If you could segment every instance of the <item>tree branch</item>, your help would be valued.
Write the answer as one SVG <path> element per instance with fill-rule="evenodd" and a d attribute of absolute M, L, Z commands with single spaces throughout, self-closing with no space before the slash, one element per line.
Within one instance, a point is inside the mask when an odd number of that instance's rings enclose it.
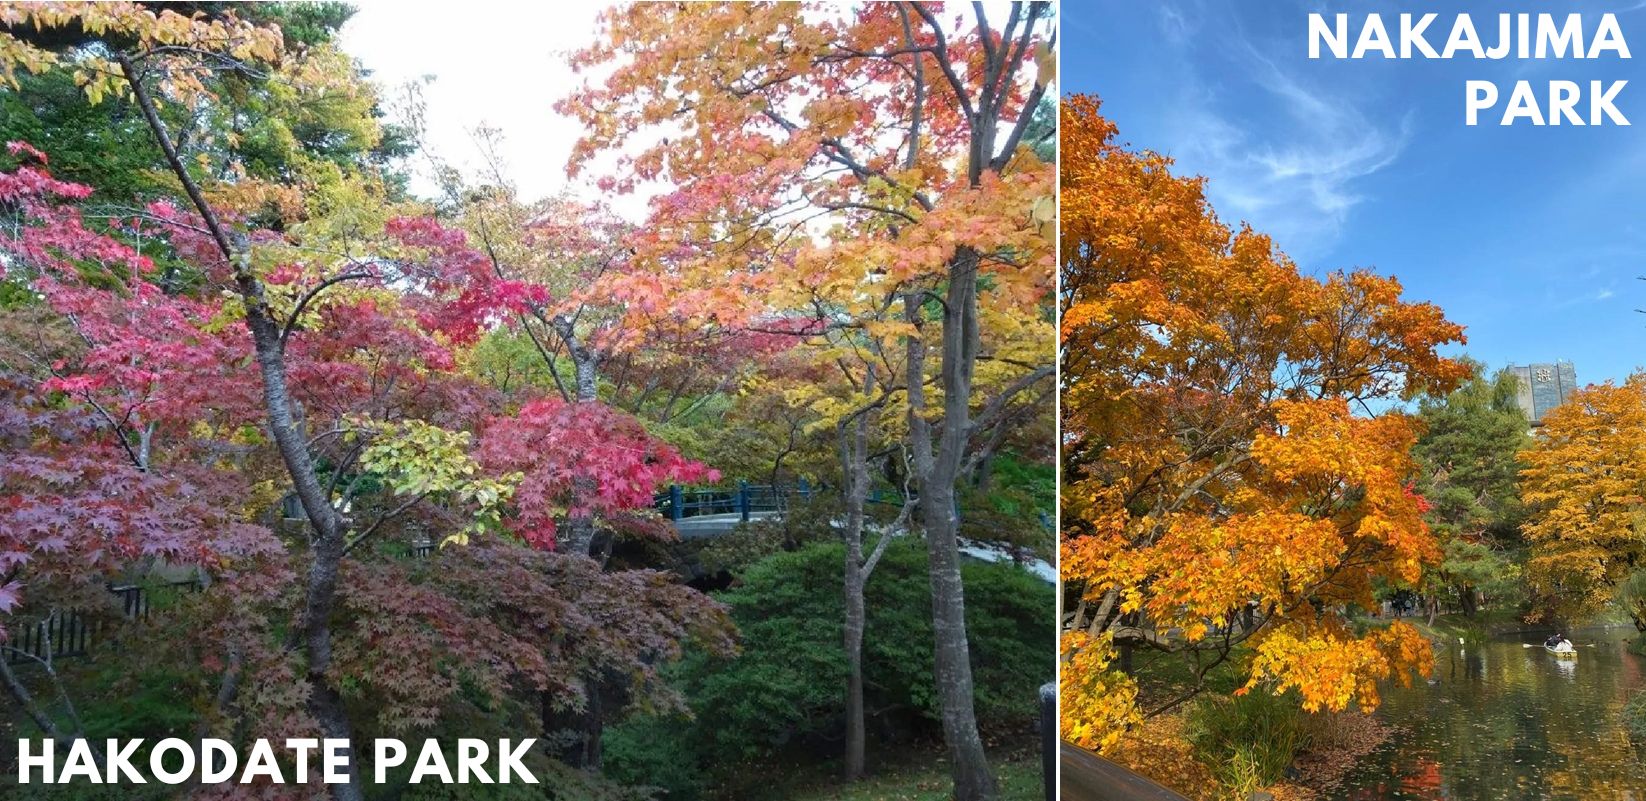
<path fill-rule="evenodd" d="M 379 518 L 370 526 L 360 534 L 346 543 L 341 553 L 346 556 L 357 546 L 366 540 L 380 529 L 382 525 L 404 513 L 427 497 L 427 493 L 421 493 L 408 499 Z"/>
<path fill-rule="evenodd" d="M 339 274 L 323 280 L 305 292 L 299 299 L 285 324 L 282 328 L 279 339 L 283 348 L 294 329 L 303 311 L 322 291 L 332 286 L 351 280 L 370 278 L 373 274 L 366 271 L 356 271 Z"/>

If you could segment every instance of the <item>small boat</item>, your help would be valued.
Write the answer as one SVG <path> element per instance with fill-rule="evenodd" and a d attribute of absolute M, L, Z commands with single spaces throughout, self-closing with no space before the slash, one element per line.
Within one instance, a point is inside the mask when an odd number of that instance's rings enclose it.
<path fill-rule="evenodd" d="M 1569 642 L 1564 642 L 1557 646 L 1544 646 L 1545 650 L 1555 657 L 1573 659 L 1577 658 L 1577 652 L 1574 646 Z"/>

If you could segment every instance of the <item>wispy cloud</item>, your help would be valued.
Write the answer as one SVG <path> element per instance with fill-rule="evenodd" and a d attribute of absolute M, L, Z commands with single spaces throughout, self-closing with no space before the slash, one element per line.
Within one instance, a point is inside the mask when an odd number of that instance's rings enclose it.
<path fill-rule="evenodd" d="M 1586 290 L 1573 294 L 1568 294 L 1563 297 L 1558 296 L 1552 297 L 1547 305 L 1552 310 L 1564 310 L 1579 306 L 1606 301 L 1614 297 L 1615 291 L 1609 287 L 1598 290 Z"/>
<path fill-rule="evenodd" d="M 1176 142 L 1171 151 L 1186 165 L 1211 177 L 1209 191 L 1224 217 L 1246 220 L 1274 235 L 1283 247 L 1300 257 L 1327 250 L 1335 243 L 1353 208 L 1365 199 L 1357 182 L 1395 163 L 1412 138 L 1412 114 L 1405 114 L 1393 123 L 1364 114 L 1345 94 L 1311 84 L 1283 68 L 1252 44 L 1232 19 L 1223 33 L 1222 74 L 1209 74 L 1211 66 L 1187 70 L 1173 123 Z M 1163 27 L 1172 28 L 1185 13 L 1162 3 Z M 1248 85 L 1230 93 L 1231 82 L 1246 81 Z"/>
<path fill-rule="evenodd" d="M 1198 15 L 1192 18 L 1176 8 L 1168 4 L 1162 4 L 1159 8 L 1161 15 L 1161 27 L 1164 34 L 1169 41 L 1180 44 L 1188 43 L 1198 26 L 1193 23 L 1190 19 L 1198 19 Z"/>
<path fill-rule="evenodd" d="M 1569 274 L 1559 279 L 1547 279 L 1543 289 L 1544 303 L 1550 310 L 1564 310 L 1584 305 L 1604 302 L 1616 296 L 1618 273 L 1617 268 L 1596 263 L 1590 265 L 1579 273 Z"/>

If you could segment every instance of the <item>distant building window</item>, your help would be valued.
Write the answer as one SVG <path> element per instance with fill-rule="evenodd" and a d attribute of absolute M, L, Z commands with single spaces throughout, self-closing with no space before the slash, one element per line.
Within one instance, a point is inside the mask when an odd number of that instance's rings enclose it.
<path fill-rule="evenodd" d="M 1519 366 L 1511 365 L 1509 369 L 1519 380 L 1517 400 L 1521 408 L 1533 425 L 1540 425 L 1546 414 L 1569 399 L 1570 395 L 1578 386 L 1573 363 L 1568 362 L 1557 362 Z"/>

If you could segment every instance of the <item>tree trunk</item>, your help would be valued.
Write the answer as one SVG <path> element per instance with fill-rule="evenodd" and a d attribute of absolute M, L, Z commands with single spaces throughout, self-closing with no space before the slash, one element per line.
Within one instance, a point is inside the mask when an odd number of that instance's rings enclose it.
<path fill-rule="evenodd" d="M 847 782 L 854 782 L 862 778 L 865 772 L 866 730 L 863 693 L 862 646 L 865 630 L 864 579 L 861 573 L 861 565 L 852 561 L 862 550 L 848 548 L 845 578 L 846 614 L 844 637 L 848 668 L 846 738 L 844 777 Z"/>
<path fill-rule="evenodd" d="M 973 475 L 973 484 L 975 489 L 984 494 L 989 493 L 992 487 L 994 453 L 989 453 L 979 461 Z"/>
<path fill-rule="evenodd" d="M 554 709 L 549 695 L 545 692 L 540 698 L 541 714 L 545 737 L 564 740 L 555 752 L 557 758 L 574 768 L 599 768 L 601 760 L 601 740 L 603 725 L 600 701 L 601 681 L 582 676 L 579 681 L 587 701 L 583 712 L 560 712 Z M 594 517 L 589 511 L 574 509 L 598 491 L 595 479 L 580 475 L 572 480 L 572 510 L 568 514 L 556 549 L 562 553 L 597 558 L 596 535 Z M 577 336 L 571 320 L 557 316 L 553 322 L 556 331 L 566 346 L 575 368 L 575 403 L 598 403 L 598 377 L 599 355 Z"/>
<path fill-rule="evenodd" d="M 263 398 L 269 429 L 312 529 L 310 567 L 299 634 L 308 656 L 307 678 L 311 687 L 308 707 L 327 737 L 352 741 L 352 728 L 339 695 L 325 677 L 332 656 L 330 618 L 335 606 L 336 587 L 344 546 L 345 524 L 316 475 L 306 440 L 293 418 L 293 404 L 286 382 L 283 333 L 267 303 L 263 286 L 250 267 L 249 243 L 242 238 L 236 248 L 179 157 L 151 99 L 129 57 L 123 54 L 117 57 L 145 121 L 192 204 L 196 207 L 233 276 L 245 309 L 245 320 L 252 338 L 263 387 Z M 359 801 L 363 798 L 351 745 L 345 783 L 331 785 L 331 795 L 339 801 Z"/>
<path fill-rule="evenodd" d="M 575 369 L 576 403 L 598 403 L 598 354 L 592 350 L 575 334 L 570 321 L 556 316 L 555 327 L 570 353 Z M 592 547 L 595 534 L 593 516 L 586 511 L 574 511 L 568 514 L 562 540 L 557 549 L 564 553 L 592 554 Z M 597 491 L 594 481 L 586 477 L 578 477 L 573 480 L 572 506 L 577 506 Z"/>
<path fill-rule="evenodd" d="M 963 247 L 951 262 L 942 321 L 942 357 L 940 371 L 944 410 L 934 449 L 932 425 L 925 415 L 924 378 L 925 347 L 918 334 L 908 339 L 908 389 L 910 437 L 913 448 L 920 510 L 928 549 L 934 640 L 935 678 L 945 740 L 949 748 L 956 801 L 993 801 L 1000 795 L 977 726 L 974 704 L 975 694 L 965 617 L 964 587 L 960 569 L 955 488 L 969 440 L 971 394 L 978 342 L 976 293 L 978 254 Z M 918 294 L 905 295 L 905 315 L 918 327 L 921 316 Z"/>
<path fill-rule="evenodd" d="M 599 769 L 602 759 L 603 720 L 599 681 L 580 679 L 586 694 L 586 706 L 582 712 L 563 712 L 554 708 L 551 695 L 546 692 L 540 693 L 540 719 L 545 737 L 549 739 L 549 754 L 570 767 Z"/>
<path fill-rule="evenodd" d="M 854 419 L 842 420 L 838 427 L 846 500 L 844 587 L 845 600 L 844 646 L 848 668 L 845 765 L 844 777 L 847 782 L 855 782 L 864 776 L 866 764 L 866 733 L 862 647 L 866 625 L 865 590 L 867 578 L 863 554 L 864 508 L 869 480 L 866 458 L 868 418 L 872 405 L 857 409 Z M 866 396 L 872 394 L 874 383 L 872 364 L 868 369 L 864 390 Z"/>

